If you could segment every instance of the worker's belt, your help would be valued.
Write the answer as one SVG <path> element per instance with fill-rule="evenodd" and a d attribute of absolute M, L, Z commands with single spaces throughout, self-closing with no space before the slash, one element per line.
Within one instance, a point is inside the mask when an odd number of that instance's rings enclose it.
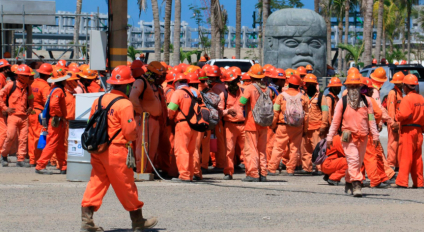
<path fill-rule="evenodd" d="M 188 121 L 185 119 L 181 120 L 180 120 L 175 123 L 177 124 L 181 122 Z"/>
<path fill-rule="evenodd" d="M 228 122 L 235 124 L 240 124 L 238 125 L 243 124 L 246 122 L 244 121 L 235 122 L 229 121 L 225 121 Z"/>
<path fill-rule="evenodd" d="M 417 127 L 421 128 L 421 125 L 415 124 L 405 124 L 407 125 L 402 125 L 402 127 Z"/>

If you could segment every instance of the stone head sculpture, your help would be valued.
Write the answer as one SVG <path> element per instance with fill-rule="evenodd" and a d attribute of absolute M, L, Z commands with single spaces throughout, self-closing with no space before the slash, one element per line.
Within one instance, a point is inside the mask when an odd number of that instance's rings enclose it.
<path fill-rule="evenodd" d="M 285 69 L 290 68 L 295 69 L 300 66 L 312 65 L 314 74 L 319 78 L 326 75 L 326 45 L 327 39 L 326 28 L 326 24 L 323 18 L 314 11 L 305 9 L 296 9 L 284 9 L 276 11 L 269 16 L 266 26 L 264 52 L 264 64 L 271 64 L 276 67 Z"/>

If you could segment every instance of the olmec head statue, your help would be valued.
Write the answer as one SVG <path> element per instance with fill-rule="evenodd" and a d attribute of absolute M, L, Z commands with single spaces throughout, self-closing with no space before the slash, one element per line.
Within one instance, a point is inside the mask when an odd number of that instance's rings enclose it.
<path fill-rule="evenodd" d="M 285 69 L 290 68 L 296 68 L 300 66 L 312 65 L 314 74 L 319 78 L 326 75 L 326 43 L 327 39 L 326 28 L 326 24 L 323 18 L 314 11 L 305 9 L 282 9 L 271 14 L 267 20 L 265 36 L 264 59 L 264 64 L 271 64 L 276 67 Z"/>

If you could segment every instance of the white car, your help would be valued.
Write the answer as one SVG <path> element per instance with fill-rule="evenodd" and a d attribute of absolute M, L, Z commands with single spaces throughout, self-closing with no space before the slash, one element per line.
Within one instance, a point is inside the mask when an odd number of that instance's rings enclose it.
<path fill-rule="evenodd" d="M 224 68 L 235 66 L 240 68 L 242 72 L 243 73 L 247 72 L 254 64 L 252 60 L 242 59 L 212 59 L 208 61 L 207 60 L 206 64 L 213 65 Z"/>

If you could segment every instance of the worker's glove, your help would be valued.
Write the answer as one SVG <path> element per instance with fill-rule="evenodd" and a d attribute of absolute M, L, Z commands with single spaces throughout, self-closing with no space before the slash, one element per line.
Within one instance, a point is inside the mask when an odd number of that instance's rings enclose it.
<path fill-rule="evenodd" d="M 126 147 L 128 148 L 128 152 L 126 162 L 127 167 L 132 169 L 135 168 L 136 168 L 136 162 L 134 157 L 133 148 L 132 150 L 131 146 Z"/>

